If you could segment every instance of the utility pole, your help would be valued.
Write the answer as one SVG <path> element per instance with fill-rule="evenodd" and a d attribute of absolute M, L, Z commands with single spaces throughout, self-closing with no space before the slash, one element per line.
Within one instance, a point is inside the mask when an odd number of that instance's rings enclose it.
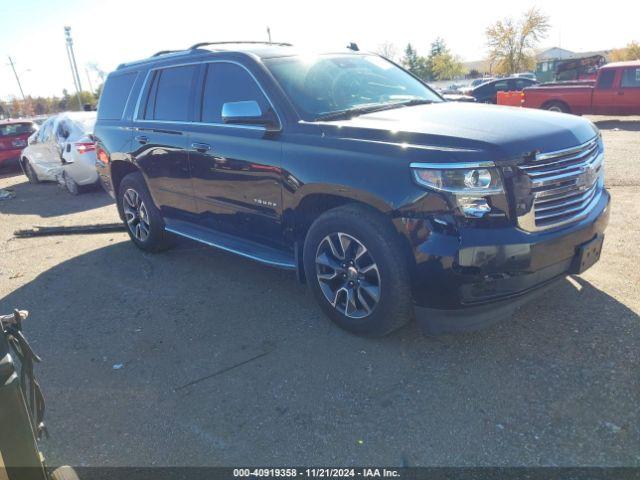
<path fill-rule="evenodd" d="M 270 28 L 271 27 L 267 26 L 267 30 L 268 38 L 269 43 L 273 42 L 272 41 Z"/>
<path fill-rule="evenodd" d="M 87 80 L 89 85 L 90 93 L 94 94 L 93 93 L 94 91 L 92 86 L 88 69 L 85 66 L 85 71 L 87 78 Z"/>
<path fill-rule="evenodd" d="M 27 101 L 26 100 L 21 84 L 19 77 L 16 71 L 14 63 L 11 57 L 9 55 L 8 57 L 9 61 L 17 82 L 23 101 Z"/>
<path fill-rule="evenodd" d="M 82 111 L 83 107 L 80 93 L 82 90 L 80 79 L 78 72 L 77 66 L 73 49 L 73 41 L 71 35 L 71 27 L 65 26 L 64 28 L 66 40 L 66 47 L 72 73 L 74 79 L 74 83 L 76 90 L 77 97 L 79 109 Z"/>

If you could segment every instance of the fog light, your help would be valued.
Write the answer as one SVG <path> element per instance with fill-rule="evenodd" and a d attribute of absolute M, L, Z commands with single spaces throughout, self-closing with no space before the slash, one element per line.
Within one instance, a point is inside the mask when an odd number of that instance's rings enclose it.
<path fill-rule="evenodd" d="M 479 197 L 455 197 L 459 208 L 465 217 L 474 218 L 480 218 L 491 211 L 491 208 L 487 202 L 485 198 Z"/>

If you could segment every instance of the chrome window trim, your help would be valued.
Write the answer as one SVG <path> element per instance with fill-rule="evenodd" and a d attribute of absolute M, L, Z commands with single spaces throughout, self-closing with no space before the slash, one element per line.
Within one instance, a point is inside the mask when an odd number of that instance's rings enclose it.
<path fill-rule="evenodd" d="M 210 122 L 184 121 L 160 120 L 148 120 L 139 118 L 139 109 L 143 95 L 146 90 L 151 74 L 156 71 L 171 68 L 194 65 L 201 65 L 213 63 L 227 63 L 237 65 L 246 71 L 256 84 L 269 103 L 277 118 L 280 128 L 284 127 L 279 113 L 274 104 L 260 83 L 249 69 L 241 63 L 233 60 L 208 60 L 206 61 L 197 61 L 153 67 L 148 70 L 137 99 L 136 105 L 132 119 L 134 123 L 154 123 L 173 124 L 194 125 L 224 127 L 245 129 L 266 131 L 266 127 L 251 125 L 241 125 Z"/>
<path fill-rule="evenodd" d="M 485 168 L 495 167 L 495 163 L 492 161 L 480 161 L 478 162 L 469 162 L 447 163 L 436 163 L 414 162 L 410 163 L 410 168 L 417 169 L 462 169 Z"/>

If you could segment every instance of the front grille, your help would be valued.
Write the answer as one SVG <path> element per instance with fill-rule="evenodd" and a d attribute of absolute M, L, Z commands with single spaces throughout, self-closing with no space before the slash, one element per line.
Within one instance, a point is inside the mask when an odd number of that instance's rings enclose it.
<path fill-rule="evenodd" d="M 539 154 L 519 167 L 530 179 L 533 205 L 530 213 L 519 220 L 522 226 L 529 230 L 543 230 L 567 224 L 586 216 L 598 199 L 602 191 L 601 173 L 604 158 L 598 136 L 590 141 L 577 147 L 555 152 Z"/>

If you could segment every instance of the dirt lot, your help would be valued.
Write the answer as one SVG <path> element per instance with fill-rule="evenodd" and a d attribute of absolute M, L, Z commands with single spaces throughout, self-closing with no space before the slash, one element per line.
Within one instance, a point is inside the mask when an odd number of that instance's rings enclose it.
<path fill-rule="evenodd" d="M 593 118 L 602 128 L 607 150 L 607 180 L 614 202 L 602 260 L 584 275 L 566 281 L 540 303 L 524 307 L 514 319 L 478 333 L 427 339 L 412 325 L 381 341 L 353 337 L 331 326 L 293 275 L 186 241 L 160 256 L 141 253 L 123 233 L 13 240 L 13 230 L 39 225 L 65 225 L 118 221 L 115 209 L 106 195 L 97 191 L 74 199 L 53 185 L 29 185 L 23 175 L 8 172 L 0 180 L 0 188 L 13 187 L 17 198 L 0 202 L 0 312 L 19 306 L 33 312 L 26 331 L 45 362 L 39 369 L 47 401 L 47 416 L 51 439 L 42 443 L 50 464 L 97 465 L 302 465 L 640 465 L 640 221 L 640 119 Z"/>

